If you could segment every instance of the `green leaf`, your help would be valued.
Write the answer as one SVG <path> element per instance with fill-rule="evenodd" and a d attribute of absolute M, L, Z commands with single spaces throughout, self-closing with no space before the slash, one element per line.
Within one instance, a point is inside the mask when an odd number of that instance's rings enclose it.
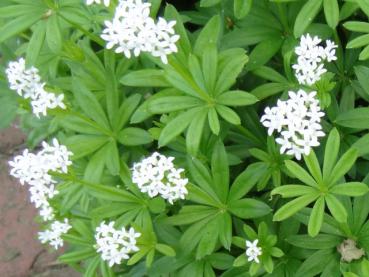
<path fill-rule="evenodd" d="M 116 188 L 111 186 L 95 184 L 94 183 L 84 182 L 83 185 L 89 189 L 92 194 L 96 197 L 100 199 L 106 199 L 104 200 L 123 202 L 135 203 L 139 203 L 140 202 L 138 198 L 132 194 L 124 190 Z"/>
<path fill-rule="evenodd" d="M 191 184 L 188 184 L 186 187 L 189 193 L 188 194 L 187 199 L 188 199 L 194 202 L 198 203 L 215 207 L 218 207 L 220 202 L 219 201 L 219 200 L 208 193 L 204 190 L 203 189 Z"/>
<path fill-rule="evenodd" d="M 146 130 L 138 128 L 132 127 L 128 127 L 119 132 L 118 137 L 118 141 L 122 144 L 128 146 L 134 146 L 147 144 L 152 142 L 152 138 L 150 134 Z"/>
<path fill-rule="evenodd" d="M 325 202 L 324 197 L 320 197 L 315 203 L 311 213 L 308 225 L 308 232 L 310 236 L 315 237 L 319 232 L 323 223 L 323 219 L 325 206 Z"/>
<path fill-rule="evenodd" d="M 73 154 L 72 158 L 73 160 L 81 158 L 94 152 L 108 142 L 108 137 L 104 136 L 84 135 L 75 135 L 67 138 L 65 144 L 68 148 Z"/>
<path fill-rule="evenodd" d="M 240 199 L 249 192 L 263 174 L 264 174 L 266 167 L 264 163 L 254 163 L 250 165 L 243 171 L 243 172 L 238 175 L 231 186 L 228 201 L 229 202 Z"/>
<path fill-rule="evenodd" d="M 13 20 L 9 21 L 0 28 L 0 43 L 1 43 L 13 36 L 22 32 L 29 28 L 31 26 L 39 20 L 41 19 L 42 15 L 43 12 L 38 11 L 40 12 L 25 15 L 17 17 Z"/>
<path fill-rule="evenodd" d="M 198 86 L 202 88 L 201 89 L 205 91 L 205 89 L 206 91 L 204 78 L 201 66 L 199 60 L 195 55 L 191 54 L 189 54 L 188 60 L 188 64 L 189 70 L 193 78 Z"/>
<path fill-rule="evenodd" d="M 317 184 L 315 180 L 310 176 L 308 172 L 295 162 L 290 160 L 285 161 L 285 163 L 288 170 L 294 177 L 298 179 L 305 184 L 313 187 L 317 187 Z"/>
<path fill-rule="evenodd" d="M 279 83 L 283 84 L 283 83 L 287 84 L 288 82 L 286 78 L 273 68 L 265 66 L 259 66 L 259 67 L 252 71 L 252 73 L 264 79 Z"/>
<path fill-rule="evenodd" d="M 30 66 L 35 65 L 40 53 L 45 40 L 46 27 L 45 23 L 41 21 L 35 25 L 35 29 L 33 31 L 32 36 L 30 40 L 27 48 L 26 57 L 27 65 Z"/>
<path fill-rule="evenodd" d="M 3 96 L 0 96 L 0 103 L 2 104 L 2 108 L 0 110 L 0 119 L 1 117 L 0 124 L 0 129 L 9 127 L 11 123 L 15 118 L 17 114 L 17 109 L 18 107 L 15 94 L 7 94 Z"/>
<path fill-rule="evenodd" d="M 367 0 L 356 0 L 356 2 L 364 13 L 368 16 L 369 16 L 369 4 Z"/>
<path fill-rule="evenodd" d="M 334 184 L 349 171 L 354 164 L 357 158 L 358 154 L 356 149 L 352 148 L 345 152 L 345 153 L 339 160 L 333 169 L 331 174 L 330 175 L 329 181 L 330 185 Z"/>
<path fill-rule="evenodd" d="M 351 31 L 356 32 L 369 33 L 369 24 L 368 22 L 350 21 L 346 21 L 343 25 L 345 28 Z"/>
<path fill-rule="evenodd" d="M 350 110 L 340 113 L 337 117 L 335 121 L 336 124 L 346 127 L 350 128 L 365 129 L 369 129 L 369 108 L 356 108 L 351 110 Z"/>
<path fill-rule="evenodd" d="M 87 248 L 82 250 L 75 251 L 64 254 L 59 257 L 58 260 L 65 263 L 74 263 L 80 261 L 84 261 L 88 259 L 97 255 L 96 251 L 91 245 L 91 248 Z"/>
<path fill-rule="evenodd" d="M 294 28 L 294 35 L 297 39 L 298 38 L 304 33 L 308 26 L 309 26 L 320 10 L 323 0 L 308 0 L 304 5 L 299 12 L 295 21 Z"/>
<path fill-rule="evenodd" d="M 261 85 L 256 87 L 256 88 L 251 91 L 251 94 L 255 95 L 259 100 L 262 100 L 268 97 L 276 94 L 288 89 L 288 85 L 283 83 L 268 83 Z"/>
<path fill-rule="evenodd" d="M 348 43 L 346 47 L 349 48 L 357 48 L 365 46 L 369 44 L 369 34 L 364 34 L 366 35 L 362 35 L 358 37 L 357 37 L 349 42 Z"/>
<path fill-rule="evenodd" d="M 174 20 L 176 21 L 176 25 L 174 27 L 177 34 L 180 35 L 180 40 L 176 44 L 179 49 L 178 53 L 176 55 L 181 57 L 181 60 L 183 60 L 183 64 L 187 59 L 187 55 L 191 50 L 191 43 L 188 38 L 187 31 L 183 24 L 181 16 L 177 11 L 174 6 L 167 3 L 165 8 L 165 12 L 164 15 L 167 20 Z"/>
<path fill-rule="evenodd" d="M 284 252 L 280 249 L 276 247 L 272 247 L 270 251 L 271 256 L 279 258 L 280 257 L 284 256 Z"/>
<path fill-rule="evenodd" d="M 324 159 L 323 170 L 323 178 L 325 181 L 329 177 L 337 159 L 338 153 L 339 153 L 340 143 L 340 137 L 338 132 L 336 128 L 332 129 L 328 137 L 325 147 Z"/>
<path fill-rule="evenodd" d="M 355 66 L 354 69 L 356 75 L 360 85 L 367 94 L 369 94 L 369 81 L 367 77 L 369 73 L 369 68 L 365 66 Z"/>
<path fill-rule="evenodd" d="M 131 72 L 127 74 L 120 79 L 120 81 L 123 85 L 137 87 L 170 87 L 170 85 L 167 81 L 165 77 L 164 72 L 163 70 L 151 69 L 144 69 L 132 72 Z"/>
<path fill-rule="evenodd" d="M 191 224 L 193 223 L 212 216 L 213 215 L 218 211 L 212 207 L 201 205 L 186 205 L 181 209 L 179 213 L 170 217 L 163 219 L 164 224 L 179 225 L 184 225 Z"/>
<path fill-rule="evenodd" d="M 347 182 L 349 183 L 339 184 L 334 186 L 330 191 L 332 193 L 340 195 L 354 196 L 355 197 L 365 195 L 368 191 L 368 187 L 365 183 L 357 182 Z"/>
<path fill-rule="evenodd" d="M 79 79 L 73 77 L 73 92 L 76 99 L 80 107 L 81 107 L 85 114 L 95 121 L 101 126 L 107 129 L 110 129 L 110 125 L 103 109 L 100 104 L 96 98 Z"/>
<path fill-rule="evenodd" d="M 310 153 L 308 156 L 304 155 L 304 160 L 311 174 L 317 182 L 321 182 L 323 180 L 321 171 L 318 159 L 317 158 L 314 151 L 310 151 Z"/>
<path fill-rule="evenodd" d="M 312 202 L 316 200 L 318 196 L 314 193 L 315 194 L 309 194 L 301 196 L 291 201 L 284 205 L 275 213 L 273 217 L 273 221 L 281 221 L 286 219 L 296 213 L 300 210 L 308 205 Z"/>
<path fill-rule="evenodd" d="M 336 255 L 332 253 L 332 249 L 325 249 L 317 251 L 308 257 L 298 269 L 296 273 L 295 271 L 295 276 L 312 276 L 321 275 L 318 273 L 320 273 L 325 269 L 332 259 L 336 259 Z"/>
<path fill-rule="evenodd" d="M 284 198 L 295 197 L 307 194 L 311 194 L 315 192 L 318 192 L 318 190 L 309 186 L 301 185 L 284 185 L 273 189 L 271 193 L 271 195 L 279 194 Z"/>
<path fill-rule="evenodd" d="M 225 249 L 230 250 L 230 249 L 232 242 L 232 219 L 230 214 L 228 213 L 223 213 L 219 221 L 219 239 Z"/>
<path fill-rule="evenodd" d="M 84 277 L 94 277 L 96 273 L 97 267 L 99 266 L 101 259 L 99 256 L 96 256 L 89 262 L 85 272 L 83 276 Z"/>
<path fill-rule="evenodd" d="M 215 88 L 216 80 L 217 76 L 217 72 L 218 54 L 216 45 L 212 44 L 208 44 L 210 45 L 205 46 L 205 48 L 202 55 L 202 71 L 206 87 L 209 93 L 212 94 Z"/>
<path fill-rule="evenodd" d="M 245 17 L 250 11 L 252 6 L 253 0 L 234 0 L 234 14 L 237 19 L 241 19 Z"/>
<path fill-rule="evenodd" d="M 221 16 L 217 15 L 210 19 L 201 31 L 195 43 L 194 49 L 194 53 L 200 56 L 207 47 L 209 44 L 217 45 L 221 33 L 220 24 L 220 17 Z"/>
<path fill-rule="evenodd" d="M 194 108 L 180 114 L 169 122 L 164 128 L 161 133 L 159 139 L 159 147 L 166 145 L 179 135 L 186 129 L 193 119 L 195 115 L 199 112 L 199 108 Z"/>
<path fill-rule="evenodd" d="M 264 202 L 253 199 L 242 199 L 238 200 L 234 200 L 234 201 L 228 203 L 228 206 L 231 213 L 238 217 L 245 219 L 256 218 L 264 216 L 270 213 L 271 211 L 270 207 L 266 204 Z"/>
<path fill-rule="evenodd" d="M 208 110 L 209 109 L 205 108 L 204 109 L 195 115 L 193 116 L 196 116 L 196 120 L 194 120 L 190 123 L 186 136 L 186 145 L 188 153 L 194 156 L 196 156 L 200 145 L 206 119 L 207 119 Z"/>
<path fill-rule="evenodd" d="M 161 253 L 167 256 L 174 257 L 172 256 L 176 256 L 176 254 L 175 250 L 171 247 L 167 245 L 163 244 L 156 244 L 155 247 L 155 249 L 159 251 Z"/>
<path fill-rule="evenodd" d="M 369 45 L 367 45 L 361 52 L 359 56 L 359 60 L 367 60 L 369 57 Z"/>
<path fill-rule="evenodd" d="M 328 25 L 329 26 L 333 29 L 335 29 L 338 24 L 339 20 L 339 6 L 337 0 L 324 0 L 323 3 L 325 17 Z"/>
<path fill-rule="evenodd" d="M 120 170 L 120 157 L 118 149 L 115 141 L 111 141 L 104 147 L 105 153 L 105 157 L 106 165 L 111 174 L 114 176 L 118 175 Z"/>
<path fill-rule="evenodd" d="M 51 15 L 47 20 L 46 27 L 46 39 L 48 46 L 52 52 L 57 53 L 61 52 L 62 46 L 62 37 L 59 25 L 59 16 L 56 14 Z"/>
<path fill-rule="evenodd" d="M 223 204 L 227 199 L 229 186 L 229 166 L 227 153 L 225 149 L 224 145 L 219 139 L 215 145 L 214 144 L 213 152 L 211 160 L 211 169 L 213 177 L 213 183 L 214 189 L 218 196 L 222 200 Z"/>
<path fill-rule="evenodd" d="M 95 153 L 94 154 L 89 160 L 86 169 L 85 167 L 84 175 L 83 179 L 86 181 L 93 182 L 100 182 L 101 177 L 104 169 L 106 158 L 106 146 L 104 146 Z"/>
<path fill-rule="evenodd" d="M 237 113 L 228 107 L 223 105 L 216 105 L 215 107 L 220 116 L 225 120 L 234 125 L 239 125 L 241 124 L 241 120 Z"/>
<path fill-rule="evenodd" d="M 244 49 L 235 48 L 229 49 L 220 53 L 219 57 L 218 70 L 220 73 L 217 79 L 215 90 L 215 94 L 219 94 L 225 91 L 229 90 L 230 87 L 235 83 L 236 79 L 241 72 L 248 60 L 248 56 L 246 54 Z"/>
<path fill-rule="evenodd" d="M 347 213 L 345 209 L 345 208 L 336 197 L 330 194 L 329 194 L 325 196 L 325 198 L 328 208 L 332 215 L 337 221 L 341 223 L 345 223 L 347 220 Z"/>
<path fill-rule="evenodd" d="M 216 101 L 220 104 L 228 106 L 242 106 L 251 105 L 257 102 L 258 98 L 251 94 L 240 90 L 233 90 L 235 91 L 230 91 L 223 93 L 217 97 Z"/>
<path fill-rule="evenodd" d="M 144 248 L 140 250 L 133 255 L 131 257 L 127 262 L 127 265 L 130 266 L 135 264 L 143 258 L 150 250 L 149 248 Z"/>
<path fill-rule="evenodd" d="M 115 131 L 119 131 L 126 125 L 130 118 L 132 116 L 131 124 L 132 123 L 139 123 L 133 120 L 134 116 L 132 115 L 135 110 L 139 103 L 141 99 L 141 95 L 137 94 L 132 95 L 126 99 L 120 107 L 118 112 L 117 117 L 114 118 L 114 129 Z"/>
<path fill-rule="evenodd" d="M 289 244 L 305 249 L 315 249 L 313 250 L 322 249 L 330 249 L 334 248 L 342 242 L 342 237 L 334 235 L 326 234 L 319 234 L 313 238 L 307 235 L 294 235 L 290 236 L 286 239 Z"/>
<path fill-rule="evenodd" d="M 218 4 L 222 1 L 220 0 L 201 0 L 200 3 L 200 7 L 210 7 Z"/>
<path fill-rule="evenodd" d="M 283 41 L 281 37 L 282 36 L 276 36 L 269 39 L 263 41 L 258 44 L 252 51 L 249 56 L 249 61 L 247 65 L 246 64 L 246 69 L 250 71 L 254 70 L 261 66 L 265 64 L 279 51 Z"/>
<path fill-rule="evenodd" d="M 220 217 L 216 217 L 216 218 L 210 221 L 204 228 L 196 253 L 196 259 L 198 260 L 204 258 L 204 257 L 213 253 L 215 248 L 218 241 L 219 228 L 218 222 L 218 218 Z"/>
<path fill-rule="evenodd" d="M 246 265 L 248 263 L 247 256 L 243 253 L 235 259 L 233 263 L 233 266 L 236 267 L 240 267 Z"/>
<path fill-rule="evenodd" d="M 201 187 L 203 189 L 211 196 L 215 199 L 219 199 L 214 191 L 212 184 L 212 177 L 209 170 L 204 164 L 204 163 L 192 156 L 188 155 L 187 162 L 187 166 L 188 164 L 189 171 L 193 180 L 196 180 L 197 185 Z"/>
<path fill-rule="evenodd" d="M 148 103 L 148 111 L 154 114 L 162 114 L 192 108 L 205 103 L 197 98 L 190 96 L 167 96 L 155 99 L 154 99 Z"/>
<path fill-rule="evenodd" d="M 218 135 L 220 130 L 220 125 L 218 116 L 215 108 L 213 107 L 211 107 L 208 112 L 208 120 L 211 131 L 216 135 Z"/>

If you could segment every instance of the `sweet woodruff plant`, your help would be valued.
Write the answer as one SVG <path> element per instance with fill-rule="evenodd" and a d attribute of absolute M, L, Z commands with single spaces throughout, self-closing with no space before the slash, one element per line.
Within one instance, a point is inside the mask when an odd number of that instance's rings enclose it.
<path fill-rule="evenodd" d="M 59 261 L 69 265 L 86 277 L 107 276 L 298 276 L 369 276 L 369 207 L 368 203 L 369 165 L 369 62 L 369 5 L 367 1 L 315 0 L 212 0 L 190 1 L 130 0 L 3 0 L 0 4 L 1 102 L 0 127 L 7 127 L 17 116 L 17 122 L 28 135 L 27 147 L 9 160 L 10 174 L 29 189 L 30 201 L 39 210 L 40 242 L 56 249 L 63 248 Z"/>

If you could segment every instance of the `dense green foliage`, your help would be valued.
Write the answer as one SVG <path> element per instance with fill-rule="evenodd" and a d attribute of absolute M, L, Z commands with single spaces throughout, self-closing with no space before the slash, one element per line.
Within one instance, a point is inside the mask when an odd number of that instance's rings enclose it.
<path fill-rule="evenodd" d="M 41 141 L 56 137 L 73 153 L 73 164 L 67 174 L 54 173 L 60 193 L 50 202 L 57 212 L 57 218 L 69 218 L 73 228 L 64 237 L 66 252 L 59 259 L 87 276 L 223 276 L 302 276 L 369 276 L 369 193 L 369 107 L 369 2 L 364 0 L 202 0 L 192 4 L 181 3 L 182 10 L 158 0 L 152 0 L 151 16 L 177 20 L 175 30 L 180 36 L 177 53 L 170 55 L 166 64 L 146 53 L 130 59 L 105 48 L 105 43 L 100 37 L 104 20 L 111 19 L 114 12 L 114 3 L 108 8 L 98 5 L 86 6 L 82 0 L 1 0 L 0 5 L 0 52 L 2 56 L 0 83 L 0 127 L 5 128 L 18 116 L 22 128 L 28 132 L 28 146 L 34 149 Z M 264 108 L 286 98 L 288 90 L 316 90 L 325 115 L 322 124 L 326 135 L 308 156 L 299 161 L 280 153 L 279 147 L 259 121 Z M 184 168 L 189 181 L 187 198 L 170 205 L 159 197 L 149 198 L 132 183 L 130 167 L 154 151 L 173 157 L 176 165 Z M 5 73 L 8 62 L 24 56 L 27 64 L 38 68 L 47 85 L 52 91 L 64 93 L 67 108 L 51 110 L 46 117 L 33 117 L 28 102 L 9 89 Z M 328 71 L 313 87 L 300 86 L 291 70 L 296 58 L 294 51 L 301 35 L 307 33 L 332 40 L 338 45 L 336 62 L 327 65 Z M 127 261 L 111 268 L 102 260 L 94 247 L 94 229 L 103 221 L 114 220 L 117 225 L 135 227 L 142 234 L 138 243 L 140 250 Z M 256 240 L 262 249 L 259 263 L 249 262 L 245 254 L 246 240 Z M 342 249 L 342 242 L 349 239 L 355 241 L 357 249 Z"/>

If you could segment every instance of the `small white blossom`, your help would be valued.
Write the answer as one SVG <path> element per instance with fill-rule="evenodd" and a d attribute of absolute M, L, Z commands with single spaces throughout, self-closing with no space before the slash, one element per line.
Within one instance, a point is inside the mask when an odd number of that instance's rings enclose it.
<path fill-rule="evenodd" d="M 105 28 L 101 36 L 107 43 L 106 48 L 109 49 L 115 48 L 115 53 L 123 53 L 128 58 L 135 56 L 139 56 L 141 52 L 149 52 L 155 57 L 160 57 L 163 63 L 168 63 L 167 56 L 178 51 L 176 44 L 180 37 L 179 35 L 175 34 L 174 27 L 177 21 L 171 21 L 167 22 L 164 18 L 159 18 L 157 24 L 150 16 L 150 10 L 151 4 L 140 0 L 120 0 L 115 12 L 114 18 L 110 21 L 105 21 Z"/>
<path fill-rule="evenodd" d="M 60 221 L 55 221 L 51 224 L 50 229 L 48 229 L 42 232 L 39 232 L 38 235 L 39 239 L 43 244 L 48 243 L 53 247 L 56 249 L 63 246 L 64 243 L 62 238 L 61 237 L 62 235 L 67 233 L 67 232 L 73 227 L 69 224 L 68 219 L 64 219 L 64 222 Z"/>
<path fill-rule="evenodd" d="M 34 67 L 26 68 L 25 60 L 21 58 L 17 61 L 10 62 L 6 71 L 7 76 L 9 84 L 11 89 L 16 91 L 18 94 L 26 99 L 30 98 L 33 113 L 39 118 L 41 114 L 47 116 L 47 109 L 54 109 L 58 107 L 62 109 L 66 108 L 63 102 L 64 96 L 63 94 L 57 95 L 53 93 L 45 91 L 45 85 L 42 81 L 37 68 Z"/>
<path fill-rule="evenodd" d="M 45 221 L 53 219 L 54 214 L 53 210 L 49 203 L 49 200 L 59 193 L 55 188 L 55 181 L 49 173 L 51 171 L 62 173 L 67 173 L 68 167 L 73 163 L 69 160 L 72 154 L 64 145 L 60 145 L 58 141 L 54 138 L 51 145 L 45 142 L 42 143 L 42 150 L 35 154 L 30 153 L 28 149 L 24 150 L 22 154 L 14 157 L 13 161 L 9 161 L 10 168 L 10 174 L 19 180 L 23 186 L 26 182 L 29 186 L 30 198 L 31 202 L 35 204 L 36 208 L 40 208 L 40 215 Z"/>
<path fill-rule="evenodd" d="M 335 50 L 338 46 L 328 39 L 326 42 L 326 47 L 320 46 L 321 39 L 316 36 L 312 37 L 308 34 L 306 36 L 302 36 L 300 41 L 300 45 L 295 48 L 295 52 L 298 57 L 297 59 L 297 63 L 292 66 L 295 71 L 295 75 L 298 80 L 299 84 L 311 85 L 320 80 L 321 75 L 328 71 L 324 67 L 324 61 L 330 62 L 337 59 Z"/>
<path fill-rule="evenodd" d="M 320 123 L 321 119 L 324 115 L 319 106 L 319 101 L 315 99 L 316 93 L 315 91 L 308 93 L 300 89 L 297 93 L 289 90 L 289 99 L 285 101 L 278 100 L 277 106 L 271 108 L 269 107 L 265 108 L 265 113 L 261 118 L 261 123 L 268 128 L 268 135 L 272 135 L 273 131 L 277 131 L 281 136 L 276 139 L 276 142 L 281 145 L 280 152 L 295 156 L 300 161 L 302 154 L 309 155 L 311 148 L 319 145 L 319 137 L 325 136 Z"/>
<path fill-rule="evenodd" d="M 138 186 L 142 193 L 147 193 L 151 198 L 159 195 L 163 198 L 168 200 L 172 205 L 174 200 L 180 199 L 184 199 L 186 194 L 188 193 L 186 186 L 189 180 L 181 176 L 184 170 L 175 168 L 173 163 L 174 157 L 165 157 L 165 156 L 155 152 L 149 157 L 144 159 L 140 162 L 133 165 L 132 181 Z"/>
<path fill-rule="evenodd" d="M 262 249 L 257 245 L 258 243 L 258 239 L 257 239 L 252 242 L 247 240 L 246 241 L 246 256 L 248 257 L 248 261 L 254 261 L 257 263 L 259 263 L 259 256 L 262 255 Z"/>
<path fill-rule="evenodd" d="M 102 223 L 96 229 L 95 237 L 96 241 L 96 252 L 101 253 L 101 257 L 105 262 L 106 260 L 111 268 L 115 264 L 121 264 L 122 260 L 126 260 L 130 258 L 129 254 L 133 252 L 139 251 L 139 249 L 136 244 L 137 244 L 136 238 L 140 237 L 141 234 L 135 231 L 132 227 L 128 230 L 123 227 L 120 229 L 115 229 L 114 226 L 115 222 L 113 221 L 108 224 Z"/>
<path fill-rule="evenodd" d="M 86 0 L 86 5 L 91 5 L 95 3 L 97 4 L 101 4 L 103 3 L 107 8 L 110 4 L 110 0 Z"/>

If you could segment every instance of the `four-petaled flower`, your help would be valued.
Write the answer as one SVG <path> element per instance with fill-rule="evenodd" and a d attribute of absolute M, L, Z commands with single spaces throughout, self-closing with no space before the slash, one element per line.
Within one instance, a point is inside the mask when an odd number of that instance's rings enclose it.
<path fill-rule="evenodd" d="M 257 263 L 259 263 L 259 256 L 262 255 L 262 251 L 261 247 L 258 247 L 258 239 L 257 239 L 252 242 L 247 240 L 246 241 L 246 256 L 248 257 L 248 261 L 254 261 Z"/>

